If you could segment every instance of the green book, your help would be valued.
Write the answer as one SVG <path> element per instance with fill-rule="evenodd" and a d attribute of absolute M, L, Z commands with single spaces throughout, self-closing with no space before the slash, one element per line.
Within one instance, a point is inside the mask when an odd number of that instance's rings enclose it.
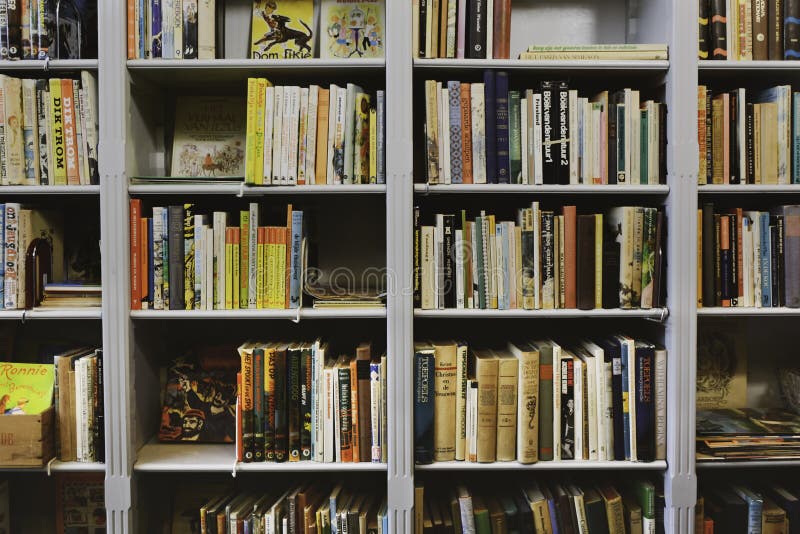
<path fill-rule="evenodd" d="M 491 524 L 489 511 L 485 501 L 481 496 L 473 494 L 472 498 L 473 506 L 473 512 L 475 523 L 475 534 L 492 534 Z"/>
<path fill-rule="evenodd" d="M 655 488 L 652 482 L 645 480 L 637 480 L 633 485 L 637 501 L 641 507 L 643 518 L 652 519 L 655 517 Z"/>
<path fill-rule="evenodd" d="M 554 437 L 553 432 L 553 345 L 550 341 L 537 341 L 536 344 L 540 349 L 539 394 L 539 461 L 553 460 L 554 455 L 553 448 Z"/>
<path fill-rule="evenodd" d="M 509 92 L 509 140 L 510 174 L 510 183 L 515 184 L 522 184 L 522 171 L 521 159 L 522 155 L 521 138 L 521 119 L 520 112 L 521 104 L 519 91 L 513 90 Z"/>
<path fill-rule="evenodd" d="M 640 184 L 648 185 L 648 114 L 646 110 L 640 110 L 641 115 L 640 128 L 640 175 L 639 180 Z"/>

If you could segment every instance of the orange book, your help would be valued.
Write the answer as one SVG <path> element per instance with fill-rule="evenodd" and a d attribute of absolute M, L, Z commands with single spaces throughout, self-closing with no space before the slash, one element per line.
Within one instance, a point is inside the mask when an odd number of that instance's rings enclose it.
<path fill-rule="evenodd" d="M 354 358 L 349 361 L 350 375 L 351 422 L 352 436 L 352 462 L 360 462 L 359 426 L 359 401 L 357 360 Z"/>
<path fill-rule="evenodd" d="M 576 275 L 577 269 L 576 262 L 577 258 L 576 249 L 576 239 L 577 218 L 575 206 L 564 206 L 562 211 L 564 223 L 564 261 L 565 299 L 565 308 L 570 309 L 577 308 L 576 285 Z"/>
<path fill-rule="evenodd" d="M 731 307 L 731 298 L 732 289 L 729 278 L 729 268 L 724 267 L 728 261 L 730 256 L 730 241 L 729 216 L 725 215 L 720 215 L 720 248 L 721 276 L 722 294 L 721 305 L 724 307 Z M 724 290 L 727 285 L 727 291 Z"/>
<path fill-rule="evenodd" d="M 327 163 L 328 141 L 329 108 L 330 90 L 326 89 L 320 88 L 318 98 L 317 130 L 316 151 L 315 182 L 318 185 L 327 185 Z"/>
<path fill-rule="evenodd" d="M 268 241 L 267 236 L 268 227 L 258 227 L 257 232 L 257 309 L 263 309 L 267 307 L 266 299 L 267 277 L 267 245 Z"/>
<path fill-rule="evenodd" d="M 473 166 L 472 151 L 471 128 L 471 84 L 467 83 L 462 83 L 460 87 L 461 121 L 462 126 L 461 130 L 462 138 L 462 184 L 473 184 Z"/>
<path fill-rule="evenodd" d="M 493 7 L 493 59 L 510 59 L 510 40 L 511 8 L 511 0 L 494 0 Z"/>
<path fill-rule="evenodd" d="M 80 167 L 78 153 L 77 128 L 77 122 L 75 100 L 73 88 L 73 83 L 71 79 L 62 79 L 61 84 L 62 106 L 62 115 L 64 130 L 64 141 L 67 171 L 67 185 L 80 185 Z"/>
<path fill-rule="evenodd" d="M 139 221 L 141 217 L 141 199 L 131 199 L 129 212 L 130 232 L 130 304 L 131 310 L 136 310 L 141 309 L 141 280 L 139 271 L 140 269 L 140 242 L 141 238 L 140 233 L 141 227 Z"/>
<path fill-rule="evenodd" d="M 148 218 L 140 218 L 140 253 L 139 251 L 140 264 L 139 274 L 141 291 L 140 296 L 141 308 L 145 309 L 149 308 L 149 285 L 148 281 L 149 269 L 149 245 Z"/>
<path fill-rule="evenodd" d="M 709 518 L 711 517 L 706 517 L 704 523 L 704 530 L 703 534 L 714 534 L 714 524 L 713 519 Z"/>
<path fill-rule="evenodd" d="M 136 59 L 136 45 L 135 34 L 136 30 L 135 9 L 135 0 L 127 0 L 127 59 Z"/>
<path fill-rule="evenodd" d="M 284 296 L 284 302 L 282 307 L 287 310 L 290 306 L 290 295 L 291 273 L 290 264 L 291 266 L 291 243 L 292 221 L 292 204 L 289 204 L 287 208 L 287 213 L 286 226 L 284 235 L 285 253 L 284 277 L 285 281 Z"/>

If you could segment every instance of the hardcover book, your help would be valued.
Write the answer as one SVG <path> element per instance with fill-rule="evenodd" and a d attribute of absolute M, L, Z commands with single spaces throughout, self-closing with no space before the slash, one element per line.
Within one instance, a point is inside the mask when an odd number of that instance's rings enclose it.
<path fill-rule="evenodd" d="M 315 34 L 314 29 L 314 0 L 254 0 L 253 5 L 251 32 L 251 59 L 301 59 L 314 57 Z"/>
<path fill-rule="evenodd" d="M 178 99 L 175 120 L 175 126 L 172 153 L 171 176 L 176 177 L 233 178 L 245 177 L 245 153 L 246 107 L 244 99 L 224 97 L 199 97 L 191 96 Z"/>
<path fill-rule="evenodd" d="M 351 0 L 322 0 L 321 27 L 321 44 L 320 57 L 324 59 L 343 58 L 384 58 L 384 0 L 366 0 L 355 2 Z"/>
<path fill-rule="evenodd" d="M 54 381 L 54 366 L 50 364 L 38 364 L 2 362 L 0 366 L 0 415 L 32 415 L 41 413 L 52 405 Z"/>
<path fill-rule="evenodd" d="M 698 409 L 721 408 L 740 408 L 746 406 L 747 382 L 747 355 L 745 351 L 746 344 L 735 325 L 728 323 L 713 327 L 708 326 L 699 332 L 697 356 L 698 360 L 696 404 Z"/>

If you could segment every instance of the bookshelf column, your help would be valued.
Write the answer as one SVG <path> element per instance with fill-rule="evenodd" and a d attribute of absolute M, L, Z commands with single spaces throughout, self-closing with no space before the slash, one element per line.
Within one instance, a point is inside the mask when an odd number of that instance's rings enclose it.
<path fill-rule="evenodd" d="M 100 210 L 103 294 L 102 303 L 103 331 L 103 345 L 108 363 L 105 367 L 106 504 L 107 530 L 112 534 L 134 532 L 133 518 L 130 513 L 132 497 L 133 434 L 131 411 L 132 380 L 129 356 L 129 330 L 128 307 L 129 283 L 128 268 L 127 177 L 125 173 L 125 114 L 127 109 L 126 34 L 126 2 L 119 0 L 98 2 L 99 36 L 99 97 L 100 119 L 99 160 L 101 183 Z"/>
<path fill-rule="evenodd" d="M 385 6 L 387 23 L 386 78 L 387 124 L 386 128 L 387 194 L 387 267 L 388 271 L 387 324 L 387 348 L 390 365 L 387 390 L 391 393 L 388 404 L 388 416 L 390 420 L 387 493 L 389 512 L 389 531 L 395 533 L 413 532 L 413 493 L 414 489 L 413 434 L 413 371 L 412 367 L 413 341 L 413 257 L 411 253 L 413 241 L 413 154 L 412 141 L 413 115 L 412 88 L 411 11 L 407 2 L 387 1 Z"/>

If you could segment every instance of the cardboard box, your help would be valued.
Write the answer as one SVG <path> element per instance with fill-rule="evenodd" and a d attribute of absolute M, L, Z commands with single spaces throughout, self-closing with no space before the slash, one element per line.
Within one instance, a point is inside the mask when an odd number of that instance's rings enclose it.
<path fill-rule="evenodd" d="M 53 438 L 55 426 L 54 419 L 54 409 L 52 406 L 42 413 L 34 415 L 14 415 L 0 416 L 0 467 L 43 467 L 54 457 L 55 451 Z"/>

